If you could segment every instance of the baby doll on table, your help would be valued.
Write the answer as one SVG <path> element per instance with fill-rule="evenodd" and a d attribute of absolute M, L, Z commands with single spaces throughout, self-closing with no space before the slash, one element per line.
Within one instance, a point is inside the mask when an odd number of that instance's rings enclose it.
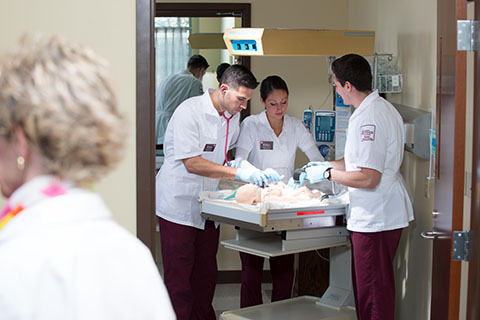
<path fill-rule="evenodd" d="M 303 186 L 295 190 L 287 187 L 283 182 L 277 182 L 279 183 L 269 185 L 268 187 L 262 188 L 252 184 L 246 184 L 237 189 L 235 196 L 235 200 L 239 203 L 248 204 L 255 204 L 261 202 L 274 202 L 295 203 L 302 200 L 306 200 L 314 198 L 318 198 L 322 196 L 322 192 L 312 192 L 307 187 Z"/>

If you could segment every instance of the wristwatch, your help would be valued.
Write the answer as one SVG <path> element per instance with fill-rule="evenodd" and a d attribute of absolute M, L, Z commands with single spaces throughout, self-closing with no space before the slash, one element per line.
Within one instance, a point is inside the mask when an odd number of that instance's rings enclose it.
<path fill-rule="evenodd" d="M 331 180 L 331 171 L 332 167 L 329 168 L 324 171 L 324 179 Z"/>

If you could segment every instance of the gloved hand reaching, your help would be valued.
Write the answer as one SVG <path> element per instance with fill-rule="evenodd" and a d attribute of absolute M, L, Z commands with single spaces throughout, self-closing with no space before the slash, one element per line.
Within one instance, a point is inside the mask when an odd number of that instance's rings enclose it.
<path fill-rule="evenodd" d="M 325 171 L 332 167 L 329 162 L 310 162 L 305 170 L 305 174 L 302 182 L 302 174 L 300 177 L 300 181 L 302 184 L 305 179 L 308 179 L 311 184 L 316 183 L 325 180 L 324 173 L 325 175 Z"/>
<path fill-rule="evenodd" d="M 246 182 L 254 184 L 260 187 L 261 187 L 268 184 L 268 180 L 267 177 L 264 172 L 256 168 L 237 168 L 236 175 L 235 173 L 235 178 Z"/>
<path fill-rule="evenodd" d="M 263 171 L 263 172 L 268 180 L 272 182 L 277 182 L 281 181 L 281 178 L 279 174 L 275 170 L 271 168 L 268 168 Z"/>
<path fill-rule="evenodd" d="M 297 184 L 293 178 L 293 177 L 289 179 L 287 186 L 287 187 L 295 190 L 296 189 L 300 187 L 304 184 L 305 178 L 305 172 L 302 172 L 300 175 L 298 183 Z"/>
<path fill-rule="evenodd" d="M 327 161 L 311 161 L 313 162 L 309 162 L 306 167 L 321 166 L 325 166 L 332 167 L 332 165 Z"/>

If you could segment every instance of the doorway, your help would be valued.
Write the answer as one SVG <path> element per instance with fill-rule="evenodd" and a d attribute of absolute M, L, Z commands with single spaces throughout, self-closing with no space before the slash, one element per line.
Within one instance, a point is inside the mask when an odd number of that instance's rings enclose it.
<path fill-rule="evenodd" d="M 155 258 L 156 253 L 155 246 L 155 228 L 156 224 L 155 207 L 155 79 L 156 75 L 155 68 L 155 48 L 154 44 L 155 34 L 155 17 L 183 17 L 194 18 L 207 17 L 211 18 L 232 17 L 239 18 L 243 27 L 251 27 L 251 5 L 239 3 L 157 3 L 153 0 L 136 0 L 136 18 L 137 22 L 136 33 L 136 117 L 136 149 L 137 215 L 137 237 L 148 246 Z M 239 63 L 250 68 L 250 57 L 243 57 L 239 59 Z M 249 113 L 249 107 L 245 112 Z"/>

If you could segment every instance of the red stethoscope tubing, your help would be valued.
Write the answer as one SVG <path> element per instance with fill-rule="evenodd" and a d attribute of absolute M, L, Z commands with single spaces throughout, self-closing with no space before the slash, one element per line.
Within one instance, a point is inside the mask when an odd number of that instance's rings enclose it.
<path fill-rule="evenodd" d="M 228 161 L 227 154 L 228 139 L 229 129 L 229 123 L 230 121 L 233 117 L 233 115 L 229 116 L 231 117 L 226 117 L 223 111 L 222 110 L 222 115 L 227 121 L 226 136 L 225 147 L 224 154 L 227 167 L 228 166 L 230 166 Z"/>

